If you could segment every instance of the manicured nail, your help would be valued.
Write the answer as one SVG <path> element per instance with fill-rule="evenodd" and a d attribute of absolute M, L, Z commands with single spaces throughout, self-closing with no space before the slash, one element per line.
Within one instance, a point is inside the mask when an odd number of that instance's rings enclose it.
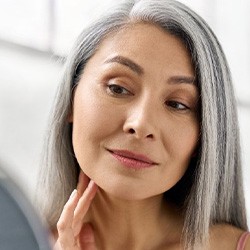
<path fill-rule="evenodd" d="M 91 189 L 92 189 L 95 184 L 96 183 L 92 180 L 91 179 L 88 185 L 88 188 Z"/>
<path fill-rule="evenodd" d="M 74 189 L 70 196 L 70 199 L 73 199 L 77 193 L 77 191 L 78 190 Z"/>
<path fill-rule="evenodd" d="M 93 230 L 91 225 L 89 224 L 85 224 L 87 225 L 83 225 L 82 233 L 81 238 L 81 240 L 85 243 L 93 243 L 95 241 L 94 236 Z"/>
<path fill-rule="evenodd" d="M 95 197 L 97 189 L 97 187 L 94 181 L 92 179 L 89 183 L 88 188 L 88 190 L 92 190 L 90 192 L 90 198 L 89 196 L 90 200 L 91 200 Z M 95 189 L 94 187 L 95 185 Z"/>

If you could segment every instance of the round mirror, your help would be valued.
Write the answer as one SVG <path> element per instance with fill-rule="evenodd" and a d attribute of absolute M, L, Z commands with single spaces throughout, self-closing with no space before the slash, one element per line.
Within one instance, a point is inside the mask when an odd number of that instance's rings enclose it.
<path fill-rule="evenodd" d="M 51 249 L 48 238 L 48 234 L 47 230 L 43 227 L 41 222 L 38 217 L 33 208 L 28 200 L 18 188 L 14 182 L 0 167 L 0 249 L 9 250 L 47 250 Z"/>

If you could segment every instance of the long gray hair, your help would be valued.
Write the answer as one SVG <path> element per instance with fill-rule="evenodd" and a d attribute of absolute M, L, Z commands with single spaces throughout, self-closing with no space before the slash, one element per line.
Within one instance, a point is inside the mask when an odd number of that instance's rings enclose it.
<path fill-rule="evenodd" d="M 170 190 L 165 193 L 166 198 L 180 207 L 185 219 L 182 239 L 186 249 L 192 249 L 208 240 L 210 226 L 217 223 L 228 223 L 242 229 L 247 230 L 245 206 L 243 193 L 239 136 L 236 105 L 230 73 L 223 51 L 215 36 L 204 20 L 183 4 L 172 0 L 143 0 L 137 1 L 127 0 L 102 17 L 82 32 L 66 61 L 63 78 L 58 90 L 49 126 L 41 171 L 39 176 L 38 193 L 39 208 L 49 224 L 53 228 L 56 224 L 63 207 L 72 191 L 76 187 L 79 167 L 74 155 L 72 144 L 72 125 L 67 120 L 72 107 L 73 89 L 77 84 L 87 62 L 97 49 L 99 45 L 105 37 L 132 23 L 139 22 L 147 22 L 161 27 L 166 31 L 180 38 L 189 49 L 195 69 L 197 85 L 200 93 L 200 146 L 195 159 L 191 161 L 188 170 L 180 181 Z"/>

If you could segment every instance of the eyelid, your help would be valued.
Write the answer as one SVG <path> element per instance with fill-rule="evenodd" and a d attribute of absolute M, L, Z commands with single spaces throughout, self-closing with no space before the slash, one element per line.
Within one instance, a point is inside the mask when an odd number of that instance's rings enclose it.
<path fill-rule="evenodd" d="M 166 102 L 166 105 L 173 109 L 177 110 L 178 111 L 186 111 L 191 109 L 191 107 L 186 104 L 185 104 L 182 102 L 175 100 L 170 100 Z M 174 104 L 183 106 L 183 108 L 178 108 L 174 107 Z"/>
<path fill-rule="evenodd" d="M 133 95 L 127 88 L 122 86 L 122 85 L 114 83 L 108 83 L 106 84 L 107 90 L 108 91 L 110 95 L 120 97 L 124 96 L 128 96 Z M 110 87 L 115 87 L 115 86 L 124 90 L 123 91 L 125 90 L 126 93 L 116 93 L 110 89 L 112 88 Z"/>
<path fill-rule="evenodd" d="M 178 103 L 186 107 L 186 109 L 179 109 L 179 111 L 188 111 L 188 110 L 196 112 L 199 104 L 198 99 L 199 101 L 197 90 L 198 89 L 190 88 L 190 86 L 182 86 L 178 88 L 174 88 L 172 92 L 168 93 L 167 96 L 164 97 L 165 101 L 166 104 L 171 101 L 177 103 Z"/>
<path fill-rule="evenodd" d="M 110 83 L 125 86 L 123 87 L 128 87 L 127 84 L 128 86 L 127 82 L 129 81 L 126 77 L 119 75 L 121 76 L 115 75 L 117 76 L 111 75 L 113 76 L 107 76 L 109 77 L 105 78 L 105 82 L 108 83 Z"/>
<path fill-rule="evenodd" d="M 132 92 L 132 88 L 136 87 L 135 86 L 135 84 L 133 80 L 127 77 L 119 76 L 121 77 L 116 77 L 110 78 L 106 80 L 107 84 L 111 85 L 112 84 L 118 85 L 126 89 L 131 92 Z"/>

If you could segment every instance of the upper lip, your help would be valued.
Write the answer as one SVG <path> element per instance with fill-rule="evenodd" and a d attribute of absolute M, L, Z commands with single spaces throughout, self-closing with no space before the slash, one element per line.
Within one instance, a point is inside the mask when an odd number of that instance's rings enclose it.
<path fill-rule="evenodd" d="M 146 156 L 142 154 L 136 153 L 131 151 L 125 150 L 118 150 L 114 149 L 110 150 L 111 149 L 107 150 L 115 154 L 125 157 L 133 159 L 144 162 L 151 164 L 157 165 L 159 164 L 155 162 Z"/>

